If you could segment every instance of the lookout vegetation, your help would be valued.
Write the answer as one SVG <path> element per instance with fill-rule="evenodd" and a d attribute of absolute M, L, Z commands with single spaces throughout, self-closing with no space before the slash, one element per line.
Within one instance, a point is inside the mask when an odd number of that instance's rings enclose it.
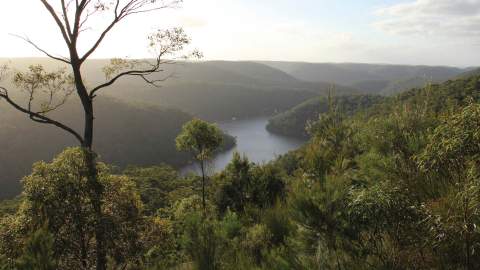
<path fill-rule="evenodd" d="M 101 200 L 102 223 L 106 229 L 103 236 L 107 269 L 477 269 L 480 265 L 480 257 L 476 251 L 479 241 L 478 225 L 480 177 L 479 165 L 480 139 L 480 77 L 474 76 L 409 91 L 347 114 L 331 99 L 330 108 L 308 124 L 309 142 L 301 148 L 266 164 L 255 164 L 237 153 L 223 171 L 203 177 L 194 175 L 181 176 L 169 166 L 139 167 L 131 166 L 121 171 L 99 161 L 95 165 L 97 178 L 102 187 Z M 83 148 L 67 148 L 52 161 L 35 163 L 31 174 L 23 178 L 23 193 L 17 199 L 3 202 L 0 229 L 0 263 L 5 269 L 91 269 L 97 266 L 97 216 L 89 188 L 88 167 Z M 214 149 L 218 141 L 215 127 L 197 119 L 185 125 L 178 138 L 179 148 L 194 151 L 198 160 L 204 146 Z"/>
<path fill-rule="evenodd" d="M 234 270 L 301 269 L 379 269 L 480 269 L 480 133 L 480 76 L 475 73 L 439 84 L 431 84 L 389 97 L 330 97 L 312 102 L 320 105 L 311 119 L 310 101 L 271 121 L 271 128 L 289 134 L 308 137 L 308 142 L 302 147 L 265 164 L 253 164 L 248 157 L 235 153 L 225 170 L 210 175 L 205 172 L 205 166 L 222 144 L 223 137 L 216 126 L 198 119 L 187 122 L 179 132 L 176 143 L 179 150 L 191 153 L 202 169 L 202 175 L 181 175 L 168 165 L 119 167 L 100 161 L 94 147 L 95 99 L 121 78 L 139 77 L 146 84 L 157 86 L 163 80 L 152 76 L 175 59 L 185 56 L 200 56 L 195 52 L 188 52 L 189 38 L 181 28 L 156 31 L 146 40 L 155 54 L 150 61 L 114 59 L 104 68 L 105 82 L 92 86 L 85 83 L 82 67 L 115 27 L 130 17 L 176 6 L 181 1 L 130 0 L 126 1 L 55 1 L 40 0 L 52 20 L 52 28 L 58 31 L 69 53 L 67 57 L 58 57 L 25 36 L 25 41 L 66 67 L 51 72 L 39 64 L 21 72 L 0 68 L 0 106 L 9 106 L 34 122 L 55 127 L 76 140 L 78 146 L 67 148 L 50 161 L 40 161 L 33 164 L 31 172 L 22 179 L 23 192 L 17 198 L 0 202 L 0 269 L 26 270 L 83 269 L 109 270 L 164 269 Z M 53 113 L 73 99 L 81 106 L 82 131 L 53 118 Z M 78 51 L 78 43 L 94 17 L 100 15 L 111 18 L 87 51 Z M 23 99 L 12 93 L 11 87 L 19 89 Z"/>

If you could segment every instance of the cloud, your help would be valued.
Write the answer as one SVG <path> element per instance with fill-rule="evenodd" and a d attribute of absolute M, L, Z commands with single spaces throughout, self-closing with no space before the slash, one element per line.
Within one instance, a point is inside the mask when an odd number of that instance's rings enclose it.
<path fill-rule="evenodd" d="M 446 38 L 466 38 L 476 41 L 480 40 L 480 0 L 416 0 L 411 2 L 396 4 L 376 10 L 375 14 L 380 18 L 374 25 L 381 30 L 392 34 L 405 35 L 409 35 L 432 36 Z"/>

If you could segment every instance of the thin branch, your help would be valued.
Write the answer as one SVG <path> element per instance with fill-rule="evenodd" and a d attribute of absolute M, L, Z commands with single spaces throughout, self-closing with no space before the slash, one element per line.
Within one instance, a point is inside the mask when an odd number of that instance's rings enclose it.
<path fill-rule="evenodd" d="M 152 64 L 152 68 L 143 70 L 131 70 L 123 72 L 122 72 L 118 74 L 107 82 L 104 83 L 92 89 L 89 95 L 91 99 L 92 98 L 96 97 L 96 92 L 115 83 L 117 80 L 125 76 L 137 76 L 141 77 L 147 82 L 151 84 L 152 80 L 147 80 L 149 79 L 144 76 L 159 72 L 161 72 L 164 70 L 159 70 L 159 68 L 162 63 L 159 58 L 154 66 Z M 154 82 L 158 82 L 161 80 L 157 80 Z"/>
<path fill-rule="evenodd" d="M 90 50 L 87 51 L 83 57 L 81 57 L 80 62 L 81 63 L 83 63 L 98 47 L 108 33 L 119 21 L 118 17 L 116 17 L 112 22 L 102 33 L 99 38 L 95 43 Z"/>
<path fill-rule="evenodd" d="M 71 39 L 69 37 L 65 28 L 65 27 L 55 11 L 53 7 L 49 4 L 47 0 L 40 0 L 51 15 L 55 21 L 62 34 L 63 37 L 67 45 L 70 47 L 71 43 Z"/>
<path fill-rule="evenodd" d="M 65 0 L 61 0 L 61 1 L 63 16 L 65 23 L 67 32 L 71 40 L 73 36 L 73 34 L 71 30 L 70 22 L 69 21 L 67 9 L 67 5 L 65 4 Z"/>
<path fill-rule="evenodd" d="M 155 87 L 160 87 L 162 86 L 156 83 L 164 82 L 169 79 L 173 77 L 174 77 L 174 73 L 170 73 L 170 74 L 164 77 L 164 78 L 152 80 L 147 78 L 145 74 L 143 75 L 137 75 L 139 76 L 147 83 L 153 85 Z M 159 71 L 157 72 L 162 72 L 160 71 Z"/>
<path fill-rule="evenodd" d="M 4 99 L 13 107 L 17 110 L 26 114 L 34 121 L 39 123 L 52 125 L 56 126 L 72 135 L 73 135 L 82 145 L 84 141 L 82 137 L 74 130 L 66 125 L 59 122 L 39 113 L 31 111 L 21 106 L 15 102 L 9 97 L 7 88 L 0 87 L 0 98 Z"/>
<path fill-rule="evenodd" d="M 114 9 L 114 17 L 112 21 L 102 33 L 90 49 L 86 52 L 84 56 L 80 58 L 80 62 L 83 63 L 99 46 L 107 35 L 115 25 L 121 21 L 126 17 L 130 15 L 155 11 L 167 8 L 172 7 L 177 4 L 183 2 L 180 0 L 173 0 L 168 3 L 162 3 L 165 2 L 161 0 L 162 4 L 156 7 L 150 8 L 144 8 L 150 4 L 152 4 L 156 1 L 148 0 L 131 0 L 127 3 L 120 9 L 120 0 L 117 0 Z M 84 21 L 80 24 L 82 25 L 86 22 Z"/>
<path fill-rule="evenodd" d="M 55 60 L 60 61 L 64 63 L 68 64 L 72 63 L 66 58 L 58 57 L 52 55 L 40 47 L 28 38 L 27 37 L 23 37 L 15 34 L 9 34 L 11 35 L 20 39 L 21 39 L 30 44 L 39 51 L 46 55 L 46 56 Z"/>

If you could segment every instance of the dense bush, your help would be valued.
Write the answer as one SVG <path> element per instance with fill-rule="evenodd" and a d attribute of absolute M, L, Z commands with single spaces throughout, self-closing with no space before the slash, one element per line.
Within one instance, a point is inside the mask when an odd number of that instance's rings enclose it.
<path fill-rule="evenodd" d="M 346 114 L 335 102 L 309 126 L 311 140 L 302 148 L 287 154 L 268 164 L 255 164 L 236 153 L 225 170 L 209 177 L 206 206 L 203 210 L 199 176 L 182 177 L 166 165 L 147 168 L 130 167 L 120 175 L 115 174 L 104 164 L 98 164 L 100 178 L 105 188 L 104 203 L 105 222 L 110 228 L 107 235 L 109 267 L 129 269 L 236 269 L 240 270 L 297 269 L 479 269 L 480 177 L 480 77 L 470 77 L 410 91 L 352 115 Z M 81 152 L 75 149 L 68 149 L 51 163 L 40 162 L 34 165 L 33 173 L 24 179 L 24 192 L 17 200 L 5 202 L 0 227 L 0 267 L 23 269 L 54 269 L 89 268 L 92 251 L 92 212 L 86 191 Z"/>

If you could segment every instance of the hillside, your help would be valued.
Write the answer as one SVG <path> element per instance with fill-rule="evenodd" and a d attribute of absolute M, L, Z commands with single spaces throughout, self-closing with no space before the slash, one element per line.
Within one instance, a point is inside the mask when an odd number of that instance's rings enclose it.
<path fill-rule="evenodd" d="M 480 68 L 469 68 L 468 71 L 465 72 L 458 75 L 457 77 L 458 79 L 467 78 L 474 76 L 479 76 L 480 74 Z"/>
<path fill-rule="evenodd" d="M 186 113 L 173 109 L 164 109 L 143 104 L 128 104 L 118 100 L 106 97 L 99 97 L 96 101 L 96 127 L 95 148 L 102 161 L 121 167 L 129 165 L 156 165 L 162 163 L 166 163 L 177 166 L 185 163 L 189 160 L 189 156 L 178 152 L 175 147 L 175 139 L 184 123 L 190 120 L 192 116 Z M 33 123 L 27 117 L 7 107 L 4 103 L 0 103 L 0 148 L 2 152 L 0 156 L 1 185 L 0 198 L 18 194 L 20 189 L 19 180 L 30 171 L 32 163 L 41 160 L 49 160 L 68 146 L 76 145 L 78 143 L 68 135 L 56 128 Z M 72 101 L 51 116 L 70 124 L 78 129 L 82 122 L 79 104 Z M 234 144 L 232 138 L 227 138 L 225 147 L 230 147 Z"/>
<path fill-rule="evenodd" d="M 151 77 L 155 79 L 169 78 L 158 87 L 145 84 L 143 80 L 136 78 L 124 78 L 100 94 L 132 102 L 138 102 L 179 109 L 205 119 L 219 121 L 234 118 L 245 118 L 255 116 L 271 115 L 279 111 L 283 111 L 317 95 L 326 95 L 331 85 L 329 82 L 306 82 L 299 80 L 284 72 L 266 65 L 252 62 L 207 61 L 209 62 L 181 62 L 171 65 L 165 65 L 163 72 Z M 85 64 L 84 69 L 85 77 L 92 86 L 105 81 L 101 68 L 109 64 L 109 60 L 92 60 Z M 42 58 L 19 58 L 10 60 L 10 65 L 15 69 L 23 70 L 33 63 L 40 63 L 51 69 L 58 68 L 58 63 Z M 351 94 L 358 93 L 358 90 L 349 87 L 337 86 L 337 94 Z"/>
<path fill-rule="evenodd" d="M 126 239 L 142 243 L 149 240 L 160 254 L 141 264 L 177 267 L 201 260 L 194 248 L 215 247 L 215 254 L 205 253 L 207 258 L 217 258 L 225 269 L 235 269 L 240 261 L 244 269 L 399 269 L 469 269 L 479 269 L 480 257 L 474 247 L 465 245 L 465 241 L 479 241 L 480 233 L 473 229 L 478 219 L 480 189 L 478 159 L 480 140 L 480 76 L 473 76 L 427 87 L 412 89 L 393 97 L 371 96 L 335 97 L 333 101 L 346 110 L 333 110 L 312 122 L 312 139 L 300 149 L 279 157 L 270 163 L 254 164 L 245 156 L 236 153 L 225 169 L 211 176 L 213 185 L 207 185 L 209 213 L 201 212 L 198 178 L 181 176 L 168 166 L 130 167 L 121 176 L 105 171 L 113 179 L 107 187 L 114 198 L 105 197 L 111 205 L 118 206 L 112 214 L 117 220 L 130 222 L 112 222 L 110 226 L 120 225 L 128 231 L 118 230 Z M 39 200 L 48 212 L 59 228 L 68 229 L 72 227 L 68 221 L 79 214 L 77 205 L 87 207 L 88 203 L 71 202 L 80 186 L 74 177 L 79 161 L 74 149 L 68 149 L 53 163 L 37 165 L 37 173 L 27 179 L 26 197 L 0 203 L 0 213 L 8 214 L 0 227 L 4 255 L 28 238 L 22 228 L 35 222 L 39 208 L 33 208 Z M 138 245 L 134 251 L 149 255 L 152 249 Z M 67 253 L 69 265 L 82 262 Z M 462 237 L 469 225 L 472 229 L 467 240 Z M 203 236 L 213 236 L 214 242 L 205 243 Z M 158 233 L 167 240 L 157 241 Z M 89 212 L 80 208 L 87 218 Z M 209 228 L 205 234 L 200 228 Z M 135 217 L 128 220 L 123 215 Z"/>
<path fill-rule="evenodd" d="M 367 109 L 375 105 L 371 110 L 386 111 L 390 111 L 390 107 L 398 106 L 398 102 L 418 103 L 423 102 L 429 102 L 423 106 L 435 106 L 434 110 L 439 111 L 454 104 L 465 104 L 465 97 L 473 97 L 477 100 L 480 100 L 479 83 L 478 79 L 479 75 L 475 71 L 471 71 L 456 79 L 447 81 L 441 84 L 434 84 L 427 90 L 423 87 L 420 88 L 412 87 L 407 91 L 399 91 L 399 88 L 391 88 L 391 94 L 400 93 L 391 97 L 373 96 L 369 95 L 347 96 L 342 96 L 333 98 L 333 102 L 338 105 L 340 110 L 348 115 Z M 324 97 L 316 97 L 302 103 L 290 109 L 271 118 L 267 128 L 272 132 L 285 135 L 297 137 L 306 137 L 307 135 L 305 128 L 307 123 L 317 119 L 319 114 L 327 112 L 328 108 L 328 99 Z M 416 85 L 412 82 L 411 85 Z"/>
<path fill-rule="evenodd" d="M 173 77 L 164 82 L 160 88 L 145 85 L 143 81 L 134 79 L 120 81 L 115 89 L 109 89 L 104 93 L 114 97 L 168 107 L 179 108 L 196 116 L 210 120 L 220 121 L 235 118 L 245 118 L 257 116 L 271 115 L 279 111 L 283 111 L 302 102 L 318 95 L 326 95 L 331 84 L 324 82 L 303 82 L 283 72 L 264 65 L 251 62 L 229 62 L 213 61 L 215 62 L 183 63 L 167 67 L 164 73 L 157 76 L 173 75 Z M 346 94 L 359 93 L 354 88 L 338 86 L 337 94 Z"/>
<path fill-rule="evenodd" d="M 474 75 L 423 88 L 415 88 L 385 100 L 350 117 L 334 113 L 326 114 L 313 124 L 312 139 L 305 147 L 280 159 L 276 163 L 279 168 L 286 168 L 293 177 L 286 180 L 291 184 L 284 207 L 294 221 L 293 235 L 300 234 L 297 239 L 306 249 L 296 250 L 297 245 L 286 245 L 292 249 L 283 253 L 283 258 L 293 258 L 289 267 L 293 268 L 300 257 L 305 269 L 338 267 L 344 269 L 478 269 L 480 265 L 480 255 L 472 252 L 475 248 L 464 244 L 471 240 L 478 244 L 480 234 L 473 229 L 478 219 L 476 212 L 480 209 L 478 194 L 480 188 L 478 155 L 480 151 L 480 76 Z M 333 243 L 341 243 L 338 247 L 322 240 L 333 237 Z M 471 226 L 472 230 L 468 233 L 460 226 Z M 318 245 L 324 250 L 319 256 Z"/>
<path fill-rule="evenodd" d="M 349 63 L 309 63 L 267 62 L 261 62 L 267 65 L 277 68 L 289 74 L 298 79 L 312 82 L 325 81 L 354 88 L 366 93 L 375 94 L 392 95 L 409 89 L 413 87 L 423 87 L 427 80 L 435 83 L 440 83 L 452 78 L 466 71 L 466 69 L 452 67 L 436 66 L 419 66 L 397 65 L 371 64 Z"/>
<path fill-rule="evenodd" d="M 306 127 L 308 122 L 317 120 L 319 114 L 326 113 L 329 109 L 329 101 L 327 97 L 316 97 L 300 104 L 283 113 L 277 115 L 270 119 L 267 128 L 270 131 L 279 134 L 290 136 L 303 138 L 308 137 Z M 351 115 L 360 110 L 365 109 L 382 102 L 386 100 L 384 97 L 371 95 L 356 95 L 352 96 L 341 96 L 332 98 L 332 102 L 336 105 L 338 110 L 348 115 Z"/>

